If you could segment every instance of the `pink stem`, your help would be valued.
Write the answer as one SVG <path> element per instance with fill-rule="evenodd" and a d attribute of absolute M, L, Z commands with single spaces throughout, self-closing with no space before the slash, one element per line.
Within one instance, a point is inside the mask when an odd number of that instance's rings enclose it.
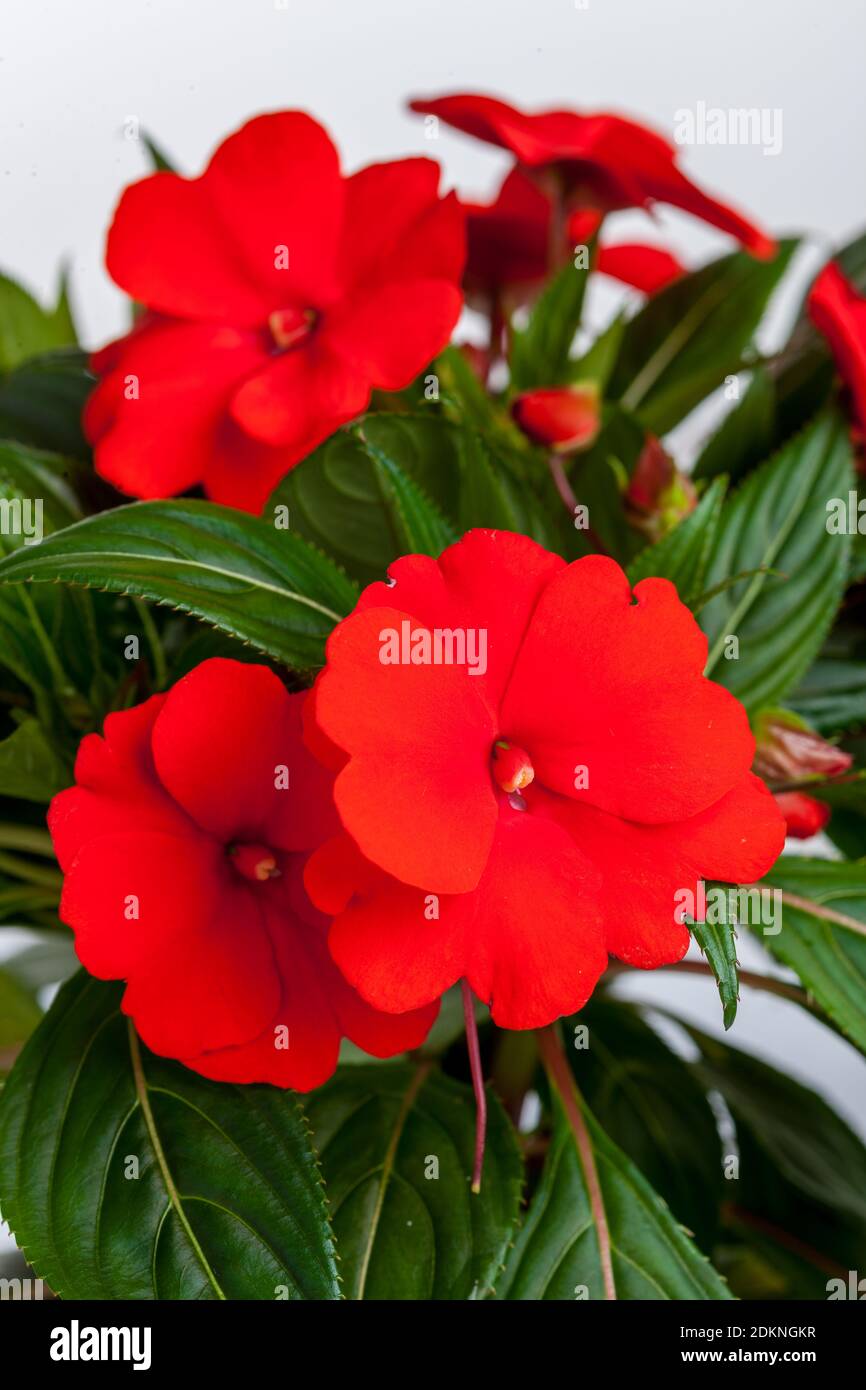
<path fill-rule="evenodd" d="M 474 1163 L 472 1182 L 472 1193 L 479 1194 L 481 1187 L 481 1180 L 485 1146 L 487 1108 L 473 996 L 467 981 L 462 979 L 462 990 L 467 1046 L 476 1104 L 476 1129 Z"/>

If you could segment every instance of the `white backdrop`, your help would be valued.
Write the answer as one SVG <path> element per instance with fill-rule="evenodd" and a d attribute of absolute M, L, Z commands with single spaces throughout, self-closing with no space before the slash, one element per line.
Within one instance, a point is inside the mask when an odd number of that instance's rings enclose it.
<path fill-rule="evenodd" d="M 218 0 L 0 0 L 0 267 L 48 297 L 63 259 L 70 262 L 75 306 L 85 342 L 95 346 L 126 325 L 124 302 L 101 268 L 103 234 L 121 187 L 147 170 L 143 148 L 123 135 L 128 118 L 136 118 L 185 172 L 197 172 L 221 136 L 258 110 L 306 107 L 329 127 L 350 170 L 375 159 L 425 152 L 442 159 L 448 182 L 478 195 L 492 192 L 506 157 L 444 130 L 436 143 L 425 140 L 423 122 L 403 109 L 407 95 L 467 90 L 492 91 L 532 108 L 546 105 L 619 110 L 645 118 L 672 134 L 676 110 L 698 106 L 778 108 L 782 114 L 782 152 L 770 158 L 757 146 L 697 146 L 684 151 L 685 167 L 694 177 L 777 232 L 808 231 L 818 240 L 810 261 L 866 223 L 866 80 L 866 5 L 855 0 L 578 0 Z M 853 1050 L 790 1004 L 745 990 L 733 1038 L 821 1088 L 863 1133 L 866 1066 Z M 637 977 L 622 986 L 632 996 L 673 1004 L 710 1031 L 718 1031 L 719 1006 L 711 984 L 663 974 Z M 725 240 L 681 214 L 665 212 L 654 229 L 641 213 L 620 216 L 621 230 L 665 235 L 691 261 L 722 247 Z M 752 947 L 743 959 L 771 970 Z"/>

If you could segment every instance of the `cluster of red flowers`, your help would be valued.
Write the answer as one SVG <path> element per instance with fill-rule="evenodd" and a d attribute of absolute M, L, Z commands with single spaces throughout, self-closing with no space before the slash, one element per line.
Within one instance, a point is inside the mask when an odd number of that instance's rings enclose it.
<path fill-rule="evenodd" d="M 84 966 L 96 976 L 127 981 L 123 1004 L 148 1046 L 213 1078 L 311 1088 L 332 1074 L 342 1037 L 381 1057 L 421 1045 L 446 989 L 464 980 L 505 1028 L 538 1028 L 586 1003 L 611 954 L 644 969 L 681 959 L 690 936 L 675 908 L 677 891 L 706 877 L 740 883 L 761 877 L 782 849 L 785 820 L 752 766 L 756 745 L 739 702 L 703 675 L 708 643 L 669 581 L 648 578 L 633 590 L 615 562 L 598 556 L 568 564 L 521 535 L 476 530 L 439 557 L 401 558 L 330 636 L 326 666 L 310 693 L 291 694 L 267 667 L 213 659 L 138 708 L 115 714 L 80 746 L 73 787 L 54 798 L 49 821 L 65 882 L 61 910 Z M 124 193 L 107 242 L 110 273 L 144 308 L 135 330 L 94 357 L 99 381 L 85 415 L 99 473 L 136 497 L 163 497 L 201 484 L 212 499 L 257 511 L 286 470 L 368 405 L 372 391 L 405 388 L 449 340 L 467 294 L 519 296 L 562 261 L 567 244 L 594 236 L 607 210 L 670 203 L 733 235 L 757 257 L 774 253 L 770 238 L 687 180 L 663 139 L 622 117 L 554 112 L 530 116 L 487 97 L 464 96 L 414 103 L 414 108 L 512 152 L 516 163 L 489 208 L 438 195 L 439 168 L 423 158 L 376 165 L 346 178 L 326 131 L 300 112 L 259 117 L 226 140 L 197 180 L 159 172 Z M 809 311 L 830 340 L 866 429 L 865 305 L 833 266 L 815 284 Z M 561 450 L 584 446 L 598 426 L 594 392 L 548 390 L 520 399 L 514 414 L 529 436 Z M 604 246 L 598 268 L 651 293 L 682 272 L 677 260 L 660 248 Z M 470 664 L 435 645 L 440 634 L 474 634 L 485 659 Z M 402 633 L 397 659 L 384 659 L 383 641 Z"/>
<path fill-rule="evenodd" d="M 740 216 L 696 188 L 677 168 L 674 149 L 655 133 L 617 116 L 556 113 L 528 116 L 488 97 L 456 96 L 412 105 L 469 133 L 510 150 L 518 161 L 491 208 L 460 205 L 454 195 L 438 196 L 439 167 L 429 159 L 406 159 L 371 166 L 349 177 L 341 174 L 337 151 L 325 130 L 305 113 L 285 112 L 255 118 L 225 141 L 196 180 L 161 171 L 128 188 L 121 199 L 108 237 L 107 266 L 114 280 L 145 308 L 134 330 L 92 357 L 99 380 L 84 417 L 98 472 L 124 492 L 146 498 L 166 497 L 201 484 L 212 499 L 258 513 L 282 476 L 336 429 L 366 409 L 373 391 L 405 388 L 451 337 L 466 292 L 499 295 L 530 289 L 564 258 L 568 243 L 588 240 L 607 210 L 668 202 L 739 238 L 755 255 L 771 255 L 775 243 Z M 650 293 L 683 271 L 671 254 L 651 246 L 604 247 L 598 268 Z"/>
<path fill-rule="evenodd" d="M 326 668 L 309 695 L 290 695 L 267 668 L 222 660 L 206 661 L 166 694 L 106 720 L 105 737 L 89 735 L 79 751 L 75 786 L 54 799 L 49 822 L 66 879 L 61 909 L 85 967 L 98 977 L 126 979 L 124 1006 L 148 1045 L 212 1077 L 310 1088 L 333 1071 L 341 1034 L 380 1057 L 420 1044 L 444 990 L 464 978 L 505 1028 L 539 1027 L 584 1005 L 611 954 L 645 969 L 682 958 L 690 935 L 674 910 L 677 890 L 703 877 L 749 882 L 767 870 L 782 848 L 785 824 L 764 784 L 749 771 L 755 746 L 743 708 L 724 689 L 703 677 L 707 641 L 668 581 L 649 579 L 631 588 L 616 563 L 600 556 L 566 563 L 518 534 L 477 531 L 435 559 L 411 555 L 392 565 L 390 583 L 373 583 L 329 639 Z M 433 634 L 484 633 L 482 663 L 429 659 Z M 408 661 L 383 661 L 385 635 L 406 631 Z"/>

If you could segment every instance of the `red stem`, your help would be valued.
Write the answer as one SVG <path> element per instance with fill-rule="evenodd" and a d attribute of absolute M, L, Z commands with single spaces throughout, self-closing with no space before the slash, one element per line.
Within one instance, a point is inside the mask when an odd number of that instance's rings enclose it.
<path fill-rule="evenodd" d="M 471 1191 L 476 1194 L 480 1192 L 486 1133 L 487 1108 L 473 996 L 467 981 L 462 979 L 462 990 L 467 1046 L 476 1105 L 476 1129 L 474 1163 Z"/>
<path fill-rule="evenodd" d="M 550 473 L 558 494 L 570 516 L 574 519 L 579 503 L 566 473 L 562 458 L 557 454 L 551 451 L 547 460 Z M 606 549 L 597 532 L 588 524 L 582 531 L 599 554 L 607 554 Z"/>
<path fill-rule="evenodd" d="M 616 1300 L 617 1296 L 613 1272 L 610 1233 L 591 1138 L 583 1114 L 575 1081 L 562 1047 L 561 1039 L 556 1023 L 536 1031 L 541 1055 L 550 1080 L 560 1096 L 567 1118 L 573 1133 L 584 1175 L 598 1241 L 601 1269 L 606 1300 Z"/>

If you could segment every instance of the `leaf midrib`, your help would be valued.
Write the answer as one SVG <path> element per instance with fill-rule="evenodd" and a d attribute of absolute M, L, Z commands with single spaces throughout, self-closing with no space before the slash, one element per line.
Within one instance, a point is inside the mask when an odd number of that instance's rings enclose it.
<path fill-rule="evenodd" d="M 138 1040 L 132 1021 L 128 1019 L 127 1026 L 131 1062 L 136 1091 L 147 1130 L 169 1197 L 170 1201 L 205 1274 L 214 1290 L 218 1300 L 226 1301 L 226 1295 L 222 1289 L 189 1222 L 162 1147 L 150 1104 Z"/>
<path fill-rule="evenodd" d="M 134 560 L 153 564 L 202 570 L 275 594 L 280 597 L 308 607 L 337 623 L 341 620 L 341 615 L 312 599 L 293 591 L 249 575 L 244 575 L 235 570 L 228 570 L 210 563 L 174 556 L 169 557 L 135 553 L 130 551 L 76 551 L 70 554 L 61 552 L 56 558 L 60 561 L 66 560 L 75 565 L 96 561 L 105 564 L 107 556 L 118 556 L 124 560 Z M 32 583 L 48 582 L 31 573 L 25 578 Z M 0 573 L 0 583 L 18 583 L 22 580 L 8 579 Z M 70 579 L 70 583 L 78 582 Z"/>

